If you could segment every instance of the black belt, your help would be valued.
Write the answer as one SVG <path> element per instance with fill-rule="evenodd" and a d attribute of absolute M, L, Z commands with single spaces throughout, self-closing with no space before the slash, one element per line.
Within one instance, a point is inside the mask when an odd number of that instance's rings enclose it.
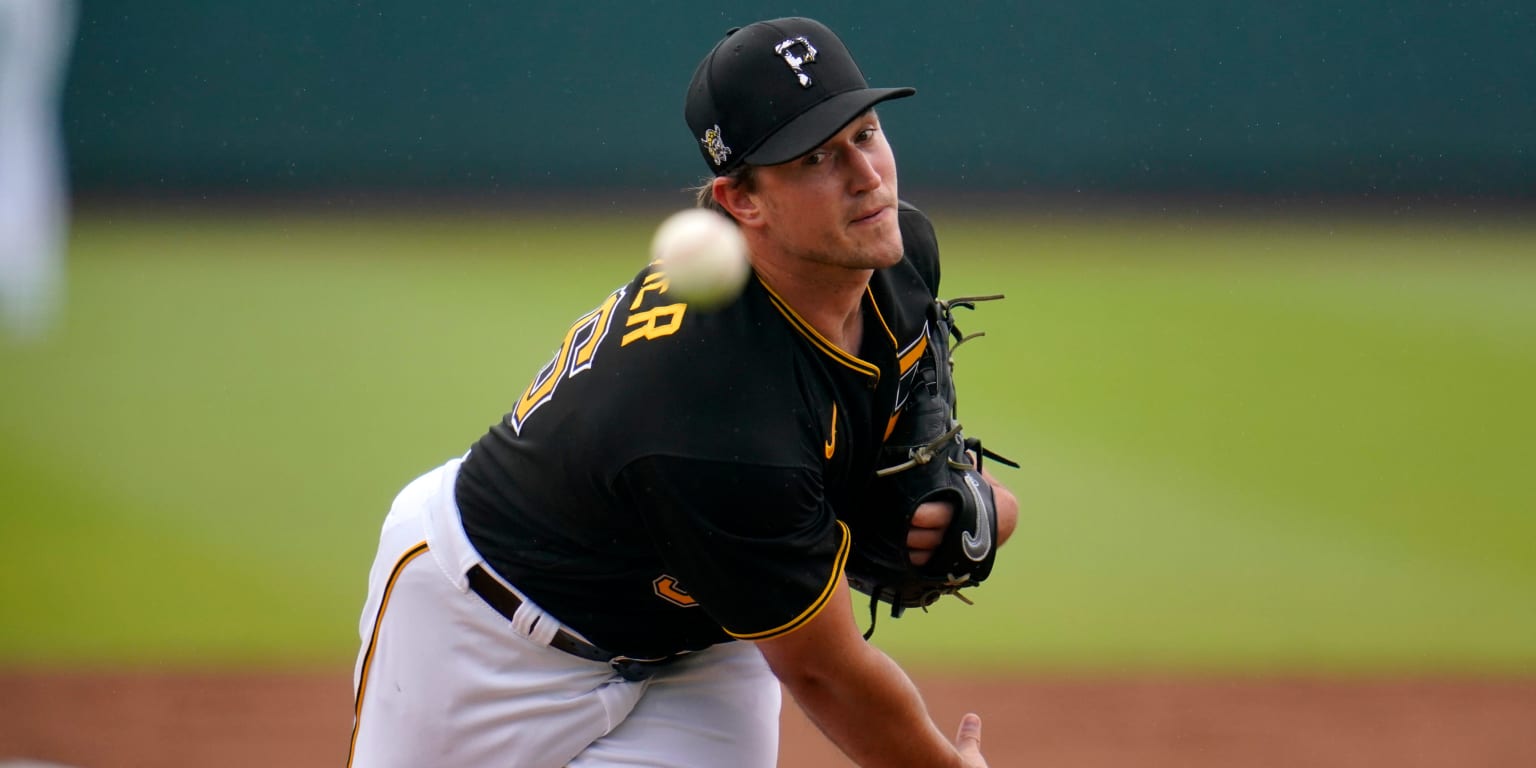
<path fill-rule="evenodd" d="M 560 628 L 550 641 L 549 646 L 566 653 L 583 659 L 609 664 L 623 678 L 630 681 L 638 681 L 650 678 L 662 667 L 679 658 L 675 655 L 656 659 L 639 659 L 606 652 Z M 522 603 L 521 599 L 492 576 L 481 565 L 477 564 L 468 571 L 468 579 L 471 589 L 510 622 L 514 620 L 514 615 Z"/>

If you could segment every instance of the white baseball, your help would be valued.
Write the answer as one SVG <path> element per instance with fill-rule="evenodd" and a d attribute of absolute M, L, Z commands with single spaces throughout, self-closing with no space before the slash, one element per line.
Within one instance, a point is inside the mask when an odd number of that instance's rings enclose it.
<path fill-rule="evenodd" d="M 667 291 L 686 303 L 706 310 L 720 307 L 732 301 L 742 290 L 750 273 L 746 244 L 736 224 L 725 216 L 706 209 L 695 208 L 681 211 L 669 216 L 657 229 L 651 244 L 652 261 L 659 261 L 669 284 Z"/>

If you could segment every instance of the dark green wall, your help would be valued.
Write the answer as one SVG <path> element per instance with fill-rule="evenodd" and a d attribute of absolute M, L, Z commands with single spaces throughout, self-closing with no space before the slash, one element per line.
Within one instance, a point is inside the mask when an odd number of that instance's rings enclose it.
<path fill-rule="evenodd" d="M 85 0 L 64 106 L 75 187 L 84 192 L 157 194 L 355 189 L 500 191 L 598 186 L 673 190 L 693 182 L 705 169 L 681 120 L 682 91 L 697 61 L 726 27 L 762 17 L 798 13 L 816 16 L 840 31 L 874 84 L 914 85 L 920 95 L 882 110 L 908 185 L 1049 193 L 1062 191 L 1536 197 L 1536 12 L 1530 2 L 1148 2 L 708 4 L 657 2 L 541 3 L 269 0 L 265 2 Z"/>

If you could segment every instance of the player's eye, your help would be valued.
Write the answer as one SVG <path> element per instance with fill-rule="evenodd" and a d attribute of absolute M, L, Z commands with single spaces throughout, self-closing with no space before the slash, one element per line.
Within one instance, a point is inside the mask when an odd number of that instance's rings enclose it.
<path fill-rule="evenodd" d="M 855 141 L 858 143 L 863 143 L 872 139 L 875 134 L 876 129 L 872 128 L 865 128 L 856 134 Z"/>
<path fill-rule="evenodd" d="M 803 161 L 803 165 L 812 166 L 819 165 L 823 163 L 826 157 L 826 153 L 822 152 L 813 152 L 806 155 Z"/>

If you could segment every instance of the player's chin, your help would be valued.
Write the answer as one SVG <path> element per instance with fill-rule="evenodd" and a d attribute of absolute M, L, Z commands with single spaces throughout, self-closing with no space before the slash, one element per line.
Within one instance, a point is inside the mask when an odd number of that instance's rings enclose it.
<path fill-rule="evenodd" d="M 847 265 L 852 268 L 864 270 L 880 270 L 892 267 L 900 263 L 903 255 L 899 252 L 891 253 L 882 251 L 873 253 L 865 251 L 855 258 L 854 263 Z"/>
<path fill-rule="evenodd" d="M 880 225 L 864 227 L 854 227 L 849 234 L 857 251 L 863 254 L 868 266 L 879 268 L 891 266 L 899 262 L 903 254 L 903 248 L 900 230 L 894 215 L 888 218 L 889 226 Z"/>
<path fill-rule="evenodd" d="M 904 249 L 899 229 L 895 229 L 891 237 L 884 239 L 875 249 L 881 267 L 893 266 L 902 260 L 904 253 Z"/>

